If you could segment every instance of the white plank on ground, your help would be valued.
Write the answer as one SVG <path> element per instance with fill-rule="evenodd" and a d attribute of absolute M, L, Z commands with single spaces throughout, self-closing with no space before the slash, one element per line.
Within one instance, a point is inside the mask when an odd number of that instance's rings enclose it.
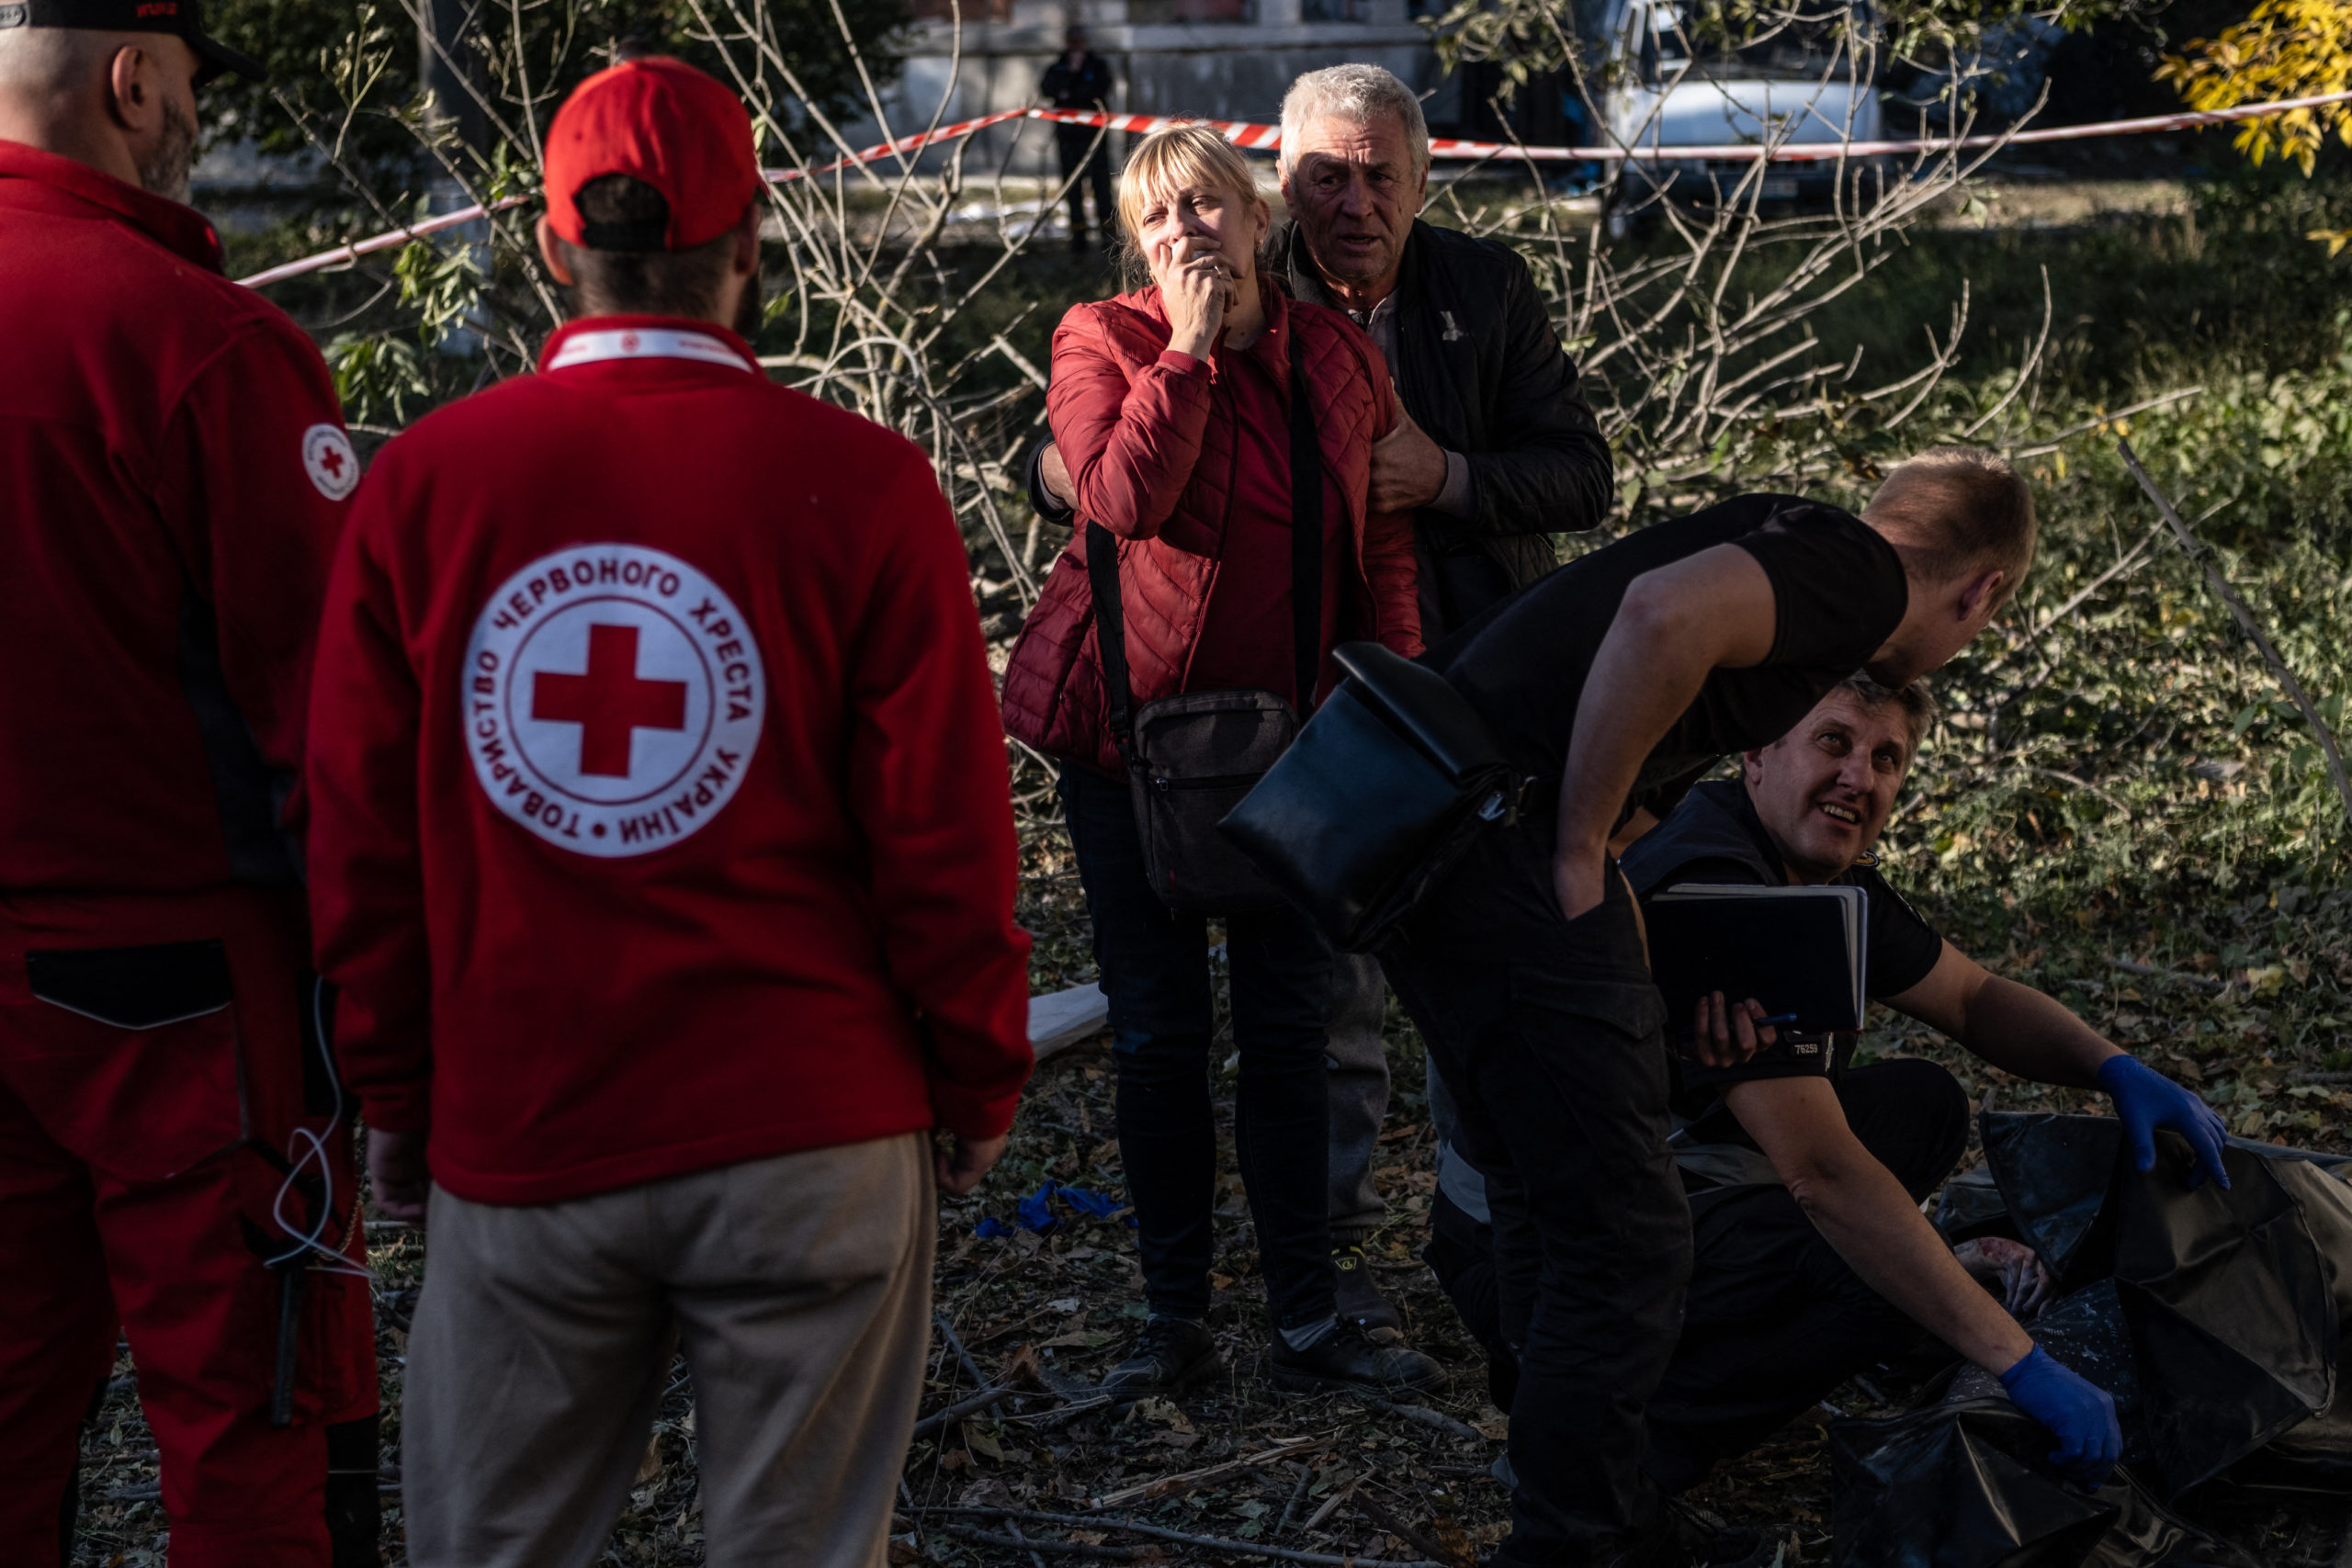
<path fill-rule="evenodd" d="M 1091 984 L 1031 998 L 1027 1030 L 1036 1061 L 1041 1062 L 1062 1050 L 1092 1038 L 1107 1027 L 1107 1002 L 1098 984 Z"/>

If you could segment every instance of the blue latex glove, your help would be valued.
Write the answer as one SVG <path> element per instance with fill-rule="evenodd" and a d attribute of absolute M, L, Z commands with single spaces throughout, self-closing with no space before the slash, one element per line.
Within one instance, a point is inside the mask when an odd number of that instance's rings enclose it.
<path fill-rule="evenodd" d="M 2210 1175 L 2225 1189 L 2230 1186 L 2222 1159 L 2227 1128 L 2217 1113 L 2198 1096 L 2129 1055 L 2118 1055 L 2104 1062 L 2097 1071 L 2097 1082 L 2111 1098 L 2132 1152 L 2136 1170 L 2151 1171 L 2155 1158 L 2154 1130 L 2167 1127 L 2188 1140 L 2197 1156 L 2197 1165 L 2188 1184 L 2194 1190 Z"/>
<path fill-rule="evenodd" d="M 2120 1457 L 2121 1438 L 2112 1396 L 2049 1357 L 2038 1346 L 2000 1377 L 2011 1399 L 2024 1413 L 2049 1427 L 2060 1443 L 2049 1461 L 2072 1479 L 2095 1486 L 2105 1482 Z"/>

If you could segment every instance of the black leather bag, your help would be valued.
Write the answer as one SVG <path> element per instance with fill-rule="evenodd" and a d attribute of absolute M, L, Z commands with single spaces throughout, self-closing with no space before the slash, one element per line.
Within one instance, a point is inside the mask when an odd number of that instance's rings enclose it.
<path fill-rule="evenodd" d="M 1335 656 L 1349 676 L 1302 730 L 1284 755 L 1219 825 L 1221 831 L 1342 951 L 1369 952 L 1441 880 L 1488 824 L 1515 822 L 1530 778 L 1511 763 L 1481 718 L 1439 673 L 1372 643 L 1341 644 Z"/>
<path fill-rule="evenodd" d="M 1284 897 L 1216 827 L 1274 765 L 1297 734 L 1299 717 L 1292 704 L 1267 689 L 1241 689 L 1179 694 L 1134 709 L 1126 660 L 1115 537 L 1099 525 L 1089 522 L 1086 554 L 1114 740 L 1127 770 L 1148 879 L 1159 897 L 1177 910 L 1222 915 L 1280 908 Z M 1302 708 L 1311 708 L 1321 670 L 1322 466 L 1298 338 L 1294 332 L 1291 345 L 1292 587 L 1295 690 Z"/>

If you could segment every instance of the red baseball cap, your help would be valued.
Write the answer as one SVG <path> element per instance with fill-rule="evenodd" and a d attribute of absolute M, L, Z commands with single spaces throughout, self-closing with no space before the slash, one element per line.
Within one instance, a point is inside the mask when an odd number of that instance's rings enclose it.
<path fill-rule="evenodd" d="M 584 80 L 558 110 L 545 142 L 545 181 L 548 215 L 557 234 L 575 244 L 611 250 L 689 249 L 714 240 L 739 221 L 762 186 L 751 118 L 738 96 L 711 76 L 673 57 L 650 56 L 624 62 Z M 595 179 L 613 175 L 628 175 L 658 190 L 669 204 L 668 228 L 658 247 L 648 237 L 594 233 L 574 203 L 580 190 Z"/>

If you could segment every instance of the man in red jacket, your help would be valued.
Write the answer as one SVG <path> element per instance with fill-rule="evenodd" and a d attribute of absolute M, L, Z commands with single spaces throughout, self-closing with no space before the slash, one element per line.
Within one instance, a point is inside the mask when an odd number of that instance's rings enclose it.
<path fill-rule="evenodd" d="M 417 1568 L 591 1562 L 614 1526 L 680 1338 L 695 1382 L 702 1508 L 714 1562 L 878 1562 L 928 1345 L 933 1184 L 967 1192 L 1001 1151 L 1027 1071 L 1025 936 L 1012 921 L 1017 853 L 993 699 L 959 534 L 922 454 L 894 433 L 768 381 L 730 322 L 756 318 L 758 177 L 750 118 L 731 92 L 673 59 L 642 58 L 583 82 L 549 129 L 541 250 L 577 309 L 526 376 L 427 417 L 385 448 L 368 478 L 330 592 L 313 702 L 311 860 L 323 968 L 347 991 L 342 1049 L 365 1107 L 378 1199 L 393 1213 L 430 1212 L 430 1261 L 409 1348 L 402 1440 L 408 1550 Z"/>
<path fill-rule="evenodd" d="M 217 70 L 260 68 L 203 37 L 193 3 L 37 0 L 0 9 L 0 1566 L 51 1568 L 71 1551 L 78 1428 L 127 1335 L 160 1465 L 174 1568 L 376 1562 L 376 1364 L 349 1132 L 318 1024 L 328 1005 L 311 975 L 293 829 L 312 634 L 357 466 L 321 356 L 281 311 L 221 276 L 218 238 L 184 197 L 195 133 L 195 85 Z"/>

